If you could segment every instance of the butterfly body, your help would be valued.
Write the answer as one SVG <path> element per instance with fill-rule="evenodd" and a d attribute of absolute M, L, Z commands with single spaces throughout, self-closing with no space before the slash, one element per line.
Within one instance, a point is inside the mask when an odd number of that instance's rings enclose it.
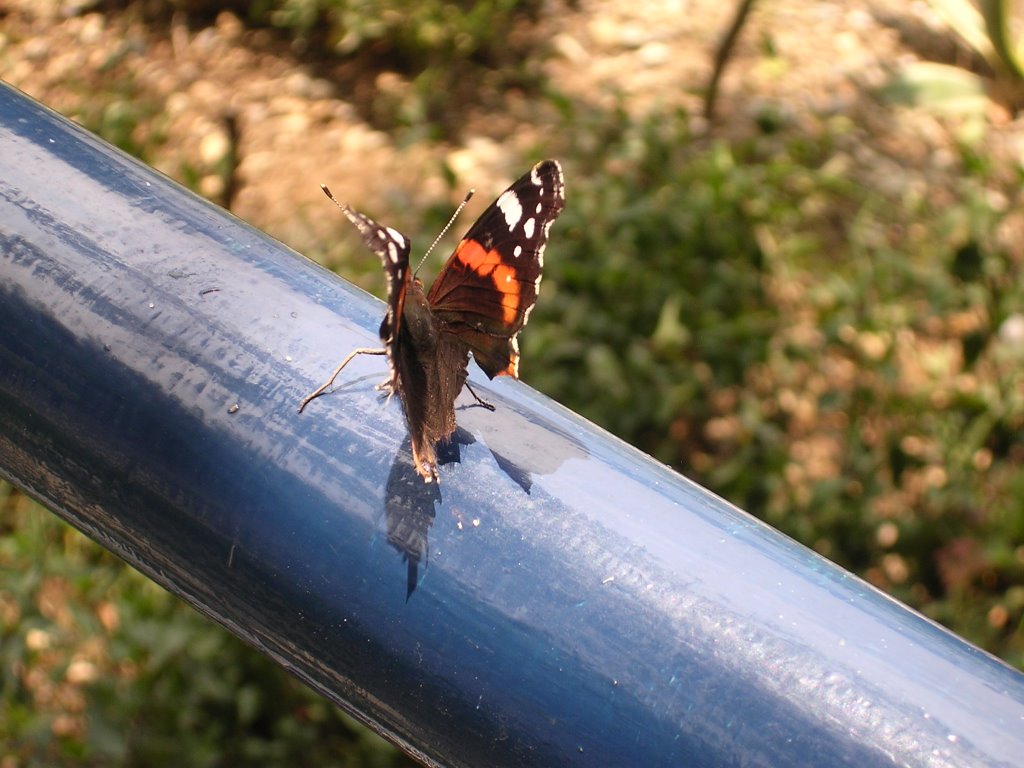
<path fill-rule="evenodd" d="M 455 401 L 467 381 L 469 353 L 490 379 L 502 374 L 518 377 L 519 350 L 516 339 L 537 299 L 543 266 L 543 255 L 550 226 L 564 208 L 564 184 L 560 165 L 551 159 L 537 164 L 493 202 L 464 236 L 427 293 L 409 268 L 410 241 L 396 230 L 382 226 L 345 205 L 338 204 L 360 232 L 366 245 L 380 257 L 388 278 L 387 311 L 379 329 L 383 350 L 356 350 L 337 369 L 329 382 L 305 399 L 299 409 L 325 390 L 352 356 L 363 353 L 386 354 L 392 371 L 384 386 L 399 397 L 407 419 L 415 468 L 427 483 L 437 479 L 436 444 L 450 438 L 456 427 Z"/>
<path fill-rule="evenodd" d="M 446 324 L 433 314 L 421 289 L 417 286 L 407 295 L 398 334 L 391 343 L 395 388 L 404 409 L 410 432 L 414 463 L 421 475 L 436 471 L 435 445 L 439 441 L 448 439 L 456 427 L 455 402 L 468 376 L 469 349 L 446 329 Z"/>

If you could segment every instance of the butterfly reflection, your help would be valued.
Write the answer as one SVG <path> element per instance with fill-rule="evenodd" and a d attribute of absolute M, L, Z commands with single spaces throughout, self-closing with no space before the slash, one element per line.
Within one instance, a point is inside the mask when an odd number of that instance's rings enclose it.
<path fill-rule="evenodd" d="M 443 502 L 439 483 L 425 484 L 413 463 L 411 441 L 407 435 L 396 455 L 391 467 L 385 489 L 385 514 L 388 543 L 398 551 L 407 565 L 407 602 L 418 585 L 420 563 L 427 564 L 429 553 L 428 532 L 434 521 L 436 513 L 435 505 Z M 461 459 L 460 446 L 475 442 L 474 437 L 464 430 L 457 428 L 450 441 L 439 443 L 437 447 L 438 464 L 459 463 Z"/>
<path fill-rule="evenodd" d="M 460 409 L 460 416 L 482 439 L 499 470 L 527 494 L 532 494 L 534 476 L 552 474 L 567 460 L 586 458 L 587 450 L 574 437 L 548 423 L 535 423 L 508 408 L 500 429 L 487 419 L 492 415 L 477 406 L 470 405 Z M 425 484 L 413 463 L 410 437 L 406 436 L 392 463 L 385 489 L 385 514 L 388 543 L 400 553 L 407 566 L 407 601 L 417 587 L 421 564 L 426 568 L 429 548 L 428 533 L 434 521 L 437 505 L 442 504 L 442 483 Z M 440 441 L 435 448 L 439 466 L 461 463 L 461 449 L 477 442 L 474 432 L 458 426 L 448 441 Z"/>

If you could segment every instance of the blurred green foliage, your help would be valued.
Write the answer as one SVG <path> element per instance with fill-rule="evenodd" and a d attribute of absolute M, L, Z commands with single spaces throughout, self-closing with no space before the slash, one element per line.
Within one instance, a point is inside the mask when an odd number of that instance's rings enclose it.
<path fill-rule="evenodd" d="M 565 161 L 569 205 L 553 229 L 541 299 L 523 338 L 523 376 L 531 384 L 1020 668 L 1024 668 L 1024 269 L 1021 170 L 999 165 L 981 141 L 952 147 L 956 169 L 941 185 L 922 184 L 907 161 L 905 182 L 856 159 L 870 138 L 849 116 L 821 117 L 812 132 L 767 104 L 749 136 L 716 139 L 683 112 L 662 112 L 643 118 L 572 102 L 549 84 L 536 99 L 554 119 L 537 154 Z M 405 760 L 252 651 L 6 487 L 0 487 L 1 654 L 0 743 L 9 744 L 15 765 L 401 765 Z M 362 59 L 369 71 L 403 61 L 418 87 L 396 100 L 376 99 L 374 119 L 410 140 L 447 133 L 434 127 L 467 93 L 451 84 L 459 73 L 497 90 L 540 68 L 535 57 L 508 64 L 507 33 L 539 13 L 540 4 L 427 2 L 374 4 L 321 0 L 267 0 L 243 7 L 250 23 L 277 26 L 299 50 Z M 162 137 L 159 114 L 128 82 L 111 82 L 81 118 L 90 128 L 143 158 Z M 200 17 L 215 10 L 196 0 L 150 4 Z"/>
<path fill-rule="evenodd" d="M 392 133 L 405 128 L 403 142 L 457 137 L 463 123 L 453 105 L 479 103 L 495 105 L 510 88 L 535 90 L 540 82 L 538 51 L 547 41 L 531 32 L 544 6 L 541 0 L 260 0 L 256 2 L 209 3 L 204 0 L 112 0 L 111 5 L 122 5 L 152 21 L 165 22 L 177 17 L 197 26 L 211 23 L 220 12 L 233 11 L 250 26 L 274 30 L 306 61 L 325 68 L 336 82 L 343 83 L 353 103 L 375 124 Z M 399 74 L 402 81 L 392 90 L 381 86 L 376 74 Z"/>
<path fill-rule="evenodd" d="M 539 3 L 513 0 L 485 0 L 481 2 L 453 2 L 449 0 L 384 0 L 282 0 L 247 5 L 249 20 L 279 27 L 305 45 L 317 40 L 328 50 L 348 54 L 370 47 L 396 55 L 408 66 L 422 69 L 441 59 L 446 66 L 477 56 L 483 61 L 498 61 L 505 57 L 503 50 L 508 28 L 519 15 L 536 13 Z"/>
<path fill-rule="evenodd" d="M 944 22 L 948 31 L 962 42 L 962 48 L 949 61 L 911 60 L 897 64 L 881 94 L 891 103 L 920 105 L 932 110 L 979 122 L 987 119 L 995 103 L 1016 114 L 1024 107 L 1024 40 L 1019 36 L 1021 5 L 1007 0 L 927 0 L 937 20 Z"/>
<path fill-rule="evenodd" d="M 315 53 L 353 58 L 383 71 L 400 73 L 410 81 L 411 89 L 389 94 L 388 89 L 354 87 L 369 119 L 390 130 L 415 127 L 428 130 L 404 136 L 405 141 L 457 135 L 462 123 L 453 105 L 497 99 L 506 89 L 538 82 L 535 60 L 529 53 L 538 40 L 528 31 L 543 5 L 537 0 L 276 0 L 248 6 L 249 20 L 269 24 L 285 32 L 295 45 Z"/>

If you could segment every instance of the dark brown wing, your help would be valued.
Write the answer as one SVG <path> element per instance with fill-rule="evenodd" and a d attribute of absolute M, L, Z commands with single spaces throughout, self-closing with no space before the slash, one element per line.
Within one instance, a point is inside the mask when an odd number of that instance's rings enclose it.
<path fill-rule="evenodd" d="M 465 235 L 431 287 L 427 300 L 436 317 L 443 323 L 442 330 L 458 337 L 473 353 L 475 360 L 490 378 L 499 375 L 518 376 L 519 355 L 517 337 L 537 299 L 543 268 L 543 256 L 550 226 L 565 207 L 564 179 L 558 161 L 546 160 L 538 164 L 514 183 L 491 204 Z"/>
<path fill-rule="evenodd" d="M 337 204 L 359 231 L 365 244 L 381 259 L 388 279 L 387 310 L 379 330 L 380 337 L 385 347 L 391 372 L 390 383 L 392 392 L 401 391 L 398 384 L 399 368 L 396 363 L 395 344 L 401 334 L 405 303 L 413 279 L 409 267 L 410 244 L 408 238 L 392 228 L 381 226 L 371 219 L 342 203 Z M 334 200 L 328 189 L 323 187 L 326 194 Z"/>

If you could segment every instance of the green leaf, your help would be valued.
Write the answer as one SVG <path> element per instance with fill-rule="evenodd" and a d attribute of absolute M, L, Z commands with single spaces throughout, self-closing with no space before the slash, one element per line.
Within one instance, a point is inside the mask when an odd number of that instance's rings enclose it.
<path fill-rule="evenodd" d="M 983 117 L 990 103 L 984 81 L 980 76 L 952 66 L 928 62 L 915 62 L 904 67 L 882 90 L 881 96 L 890 103 L 922 107 L 938 112 L 977 117 Z"/>
<path fill-rule="evenodd" d="M 993 66 L 998 66 L 998 57 L 986 29 L 986 21 L 970 1 L 966 0 L 930 0 L 929 4 L 946 22 L 953 30 L 957 34 Z"/>
<path fill-rule="evenodd" d="M 1024 69 L 1021 64 L 1019 45 L 1014 45 L 1010 23 L 1011 9 L 1007 0 L 984 0 L 982 4 L 985 26 L 992 44 L 999 56 L 1000 64 L 1007 69 L 1019 80 L 1024 80 Z"/>

